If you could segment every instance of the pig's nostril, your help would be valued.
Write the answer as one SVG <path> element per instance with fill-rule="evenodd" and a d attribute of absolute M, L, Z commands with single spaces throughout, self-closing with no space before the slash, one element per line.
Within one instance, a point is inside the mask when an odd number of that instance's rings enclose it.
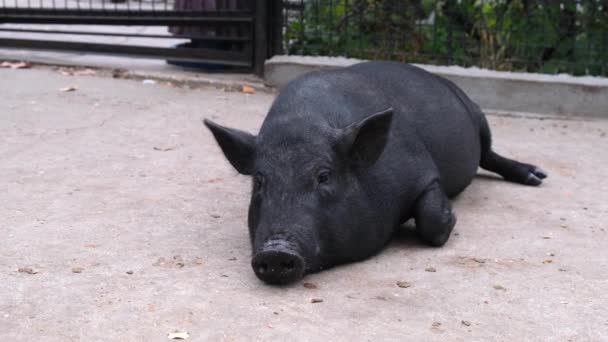
<path fill-rule="evenodd" d="M 258 273 L 263 274 L 266 272 L 268 267 L 266 263 L 258 265 Z"/>
<path fill-rule="evenodd" d="M 289 271 L 293 270 L 295 266 L 295 261 L 293 260 L 289 260 L 291 261 L 283 262 L 282 261 L 281 266 L 285 269 Z"/>

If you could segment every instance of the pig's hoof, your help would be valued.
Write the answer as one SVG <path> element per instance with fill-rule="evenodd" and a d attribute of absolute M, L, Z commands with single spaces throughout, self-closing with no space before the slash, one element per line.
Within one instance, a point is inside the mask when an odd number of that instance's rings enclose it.
<path fill-rule="evenodd" d="M 446 208 L 441 216 L 431 221 L 421 222 L 421 224 L 418 228 L 418 233 L 421 239 L 427 244 L 434 247 L 442 247 L 448 240 L 457 220 L 456 216 L 452 210 L 448 208 Z M 433 224 L 433 227 L 424 226 L 429 224 Z"/>
<path fill-rule="evenodd" d="M 430 239 L 427 243 L 431 246 L 436 247 L 440 247 L 444 245 L 448 240 L 457 220 L 455 214 L 450 210 L 449 214 L 445 215 L 445 221 L 442 225 L 442 231 Z"/>
<path fill-rule="evenodd" d="M 543 179 L 544 179 L 548 176 L 546 172 L 543 170 L 535 166 L 531 165 L 530 164 L 530 169 L 528 170 L 528 174 L 526 179 L 524 182 L 524 184 L 533 186 L 537 186 L 541 184 Z"/>

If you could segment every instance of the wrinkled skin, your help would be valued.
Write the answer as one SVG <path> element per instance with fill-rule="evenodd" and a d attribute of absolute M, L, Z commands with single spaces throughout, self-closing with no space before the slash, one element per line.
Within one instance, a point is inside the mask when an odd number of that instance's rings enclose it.
<path fill-rule="evenodd" d="M 379 251 L 390 239 L 395 228 L 410 218 L 415 218 L 417 232 L 422 240 L 432 246 L 441 246 L 447 241 L 456 221 L 449 199 L 462 191 L 470 184 L 479 166 L 502 175 L 505 179 L 526 185 L 539 185 L 546 174 L 535 166 L 504 158 L 492 151 L 489 127 L 482 112 L 462 91 L 449 81 L 412 66 L 389 62 L 368 62 L 340 70 L 313 72 L 293 81 L 284 88 L 274 102 L 257 136 L 205 120 L 225 155 L 239 173 L 252 176 L 253 181 L 248 223 L 253 252 L 252 267 L 257 276 L 267 283 L 280 284 L 292 282 L 310 273 L 343 263 L 361 260 Z"/>

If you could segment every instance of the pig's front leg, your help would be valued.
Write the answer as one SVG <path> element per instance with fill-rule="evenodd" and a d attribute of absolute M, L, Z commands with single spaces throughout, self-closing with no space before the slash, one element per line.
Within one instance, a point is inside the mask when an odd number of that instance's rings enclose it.
<path fill-rule="evenodd" d="M 439 185 L 435 182 L 430 185 L 417 200 L 415 206 L 414 214 L 416 226 L 416 230 L 421 239 L 429 245 L 438 247 L 443 245 L 447 241 L 456 222 L 456 217 L 452 210 L 450 201 Z"/>

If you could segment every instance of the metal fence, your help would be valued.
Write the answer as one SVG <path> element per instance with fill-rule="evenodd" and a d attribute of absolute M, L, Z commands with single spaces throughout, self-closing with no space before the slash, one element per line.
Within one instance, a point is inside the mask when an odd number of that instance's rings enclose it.
<path fill-rule="evenodd" d="M 264 60 L 280 46 L 280 26 L 275 19 L 280 10 L 279 2 L 260 0 L 255 1 L 237 0 L 0 0 L 0 47 L 68 51 L 83 51 L 95 53 L 167 59 L 181 61 L 227 65 L 254 69 L 257 74 L 262 74 Z"/>
<path fill-rule="evenodd" d="M 478 66 L 491 69 L 529 72 L 585 74 L 608 76 L 608 0 L 541 1 L 537 0 L 308 0 L 285 0 L 284 23 L 284 44 L 287 54 L 341 56 L 369 59 L 387 59 L 408 62 L 449 65 Z"/>

